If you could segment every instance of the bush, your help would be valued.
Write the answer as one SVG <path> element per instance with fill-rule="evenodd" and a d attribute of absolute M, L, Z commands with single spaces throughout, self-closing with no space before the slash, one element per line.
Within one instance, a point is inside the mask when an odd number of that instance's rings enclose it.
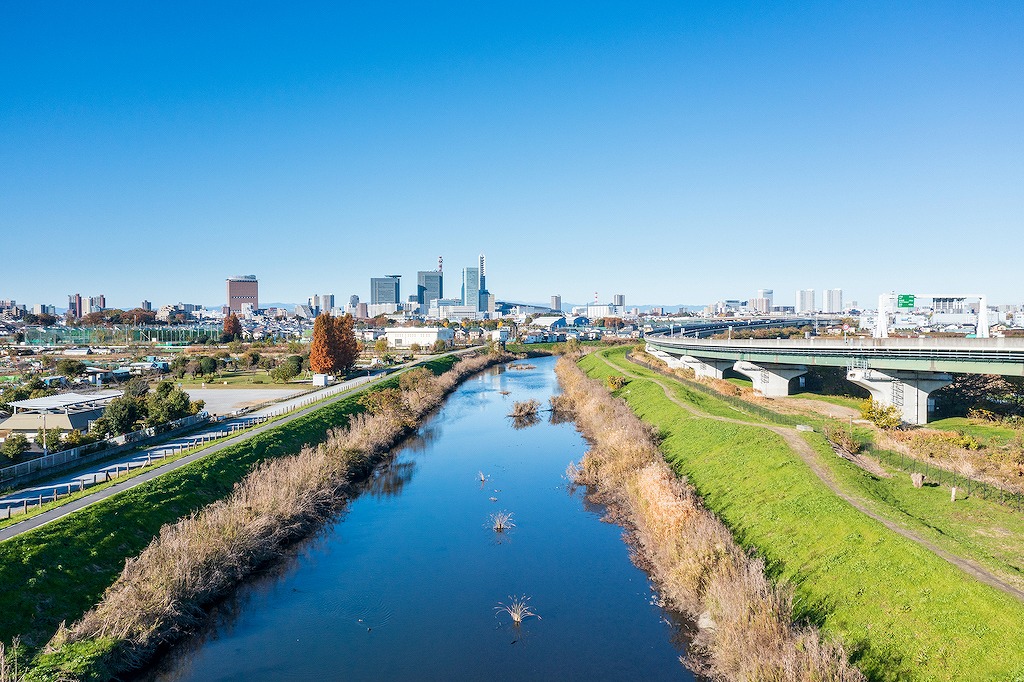
<path fill-rule="evenodd" d="M 880 428 L 888 430 L 896 429 L 903 425 L 902 415 L 899 409 L 895 405 L 883 406 L 875 401 L 871 400 L 865 402 L 862 412 L 862 417 L 870 421 Z"/>
<path fill-rule="evenodd" d="M 13 460 L 21 456 L 29 447 L 28 439 L 23 434 L 14 434 L 7 437 L 3 444 L 0 447 L 0 454 L 1 454 Z"/>
<path fill-rule="evenodd" d="M 623 388 L 627 385 L 628 381 L 625 376 L 617 375 L 612 375 L 607 377 L 606 382 L 609 388 L 613 390 L 618 390 Z"/>

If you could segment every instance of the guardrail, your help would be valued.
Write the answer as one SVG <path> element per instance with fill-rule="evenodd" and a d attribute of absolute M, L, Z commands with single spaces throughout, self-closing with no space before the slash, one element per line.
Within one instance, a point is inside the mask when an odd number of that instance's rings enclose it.
<path fill-rule="evenodd" d="M 0 484 L 26 477 L 44 470 L 64 467 L 68 464 L 81 460 L 87 456 L 103 453 L 130 444 L 137 444 L 175 430 L 189 427 L 210 421 L 210 415 L 204 411 L 194 415 L 170 422 L 162 427 L 151 427 L 86 445 L 45 455 L 0 469 Z"/>
<path fill-rule="evenodd" d="M 745 354 L 760 353 L 777 355 L 781 352 L 800 354 L 806 353 L 825 356 L 885 357 L 923 359 L 936 358 L 977 361 L 1024 362 L 1024 340 L 1012 339 L 860 339 L 843 341 L 839 339 L 756 339 L 710 340 L 650 335 L 646 339 L 649 343 L 677 348 L 720 352 L 734 350 Z"/>

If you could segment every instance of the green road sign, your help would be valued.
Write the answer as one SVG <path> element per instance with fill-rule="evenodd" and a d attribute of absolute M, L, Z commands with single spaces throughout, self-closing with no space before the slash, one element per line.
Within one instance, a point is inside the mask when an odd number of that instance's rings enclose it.
<path fill-rule="evenodd" d="M 913 308 L 915 305 L 915 295 L 911 294 L 901 294 L 897 296 L 897 308 Z"/>

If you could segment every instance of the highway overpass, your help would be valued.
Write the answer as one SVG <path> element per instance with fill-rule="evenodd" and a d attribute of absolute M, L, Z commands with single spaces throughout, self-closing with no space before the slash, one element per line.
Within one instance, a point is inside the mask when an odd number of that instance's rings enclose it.
<path fill-rule="evenodd" d="M 764 339 L 718 340 L 654 334 L 646 337 L 648 351 L 675 367 L 690 367 L 699 376 L 721 377 L 725 370 L 732 369 L 751 378 L 755 390 L 768 397 L 789 396 L 791 381 L 814 366 L 846 367 L 848 380 L 867 389 L 878 403 L 900 407 L 905 422 L 916 424 L 926 423 L 933 406 L 928 394 L 952 382 L 951 373 L 990 374 L 1024 377 L 1024 339 L 1008 338 L 969 339 L 965 338 L 864 338 L 838 339 L 815 337 L 808 339 Z"/>

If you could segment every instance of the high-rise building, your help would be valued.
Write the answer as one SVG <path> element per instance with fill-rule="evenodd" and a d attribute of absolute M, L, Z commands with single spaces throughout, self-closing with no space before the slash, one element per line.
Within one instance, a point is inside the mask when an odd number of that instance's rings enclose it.
<path fill-rule="evenodd" d="M 771 311 L 772 307 L 774 306 L 773 295 L 774 294 L 773 289 L 761 289 L 757 290 L 757 294 L 755 298 L 763 299 L 767 299 L 767 311 Z"/>
<path fill-rule="evenodd" d="M 550 302 L 550 309 L 561 312 L 562 308 L 562 303 L 560 295 L 552 295 Z"/>
<path fill-rule="evenodd" d="M 371 278 L 370 283 L 371 294 L 370 295 L 370 305 L 383 304 L 392 304 L 396 305 L 400 303 L 400 275 L 388 275 L 388 276 L 376 278 Z"/>
<path fill-rule="evenodd" d="M 625 306 L 625 298 L 624 294 L 614 294 L 613 297 L 613 305 L 618 306 Z"/>
<path fill-rule="evenodd" d="M 435 271 L 419 271 L 417 274 L 417 290 L 416 299 L 417 303 L 423 306 L 429 306 L 432 300 L 443 298 L 443 274 L 441 270 Z"/>
<path fill-rule="evenodd" d="M 815 302 L 815 289 L 806 289 L 797 291 L 796 300 L 795 313 L 810 313 L 817 312 L 817 308 Z"/>
<path fill-rule="evenodd" d="M 462 304 L 465 306 L 472 306 L 475 311 L 479 311 L 480 307 L 480 272 L 478 268 L 474 267 L 468 267 L 463 269 L 462 276 Z"/>
<path fill-rule="evenodd" d="M 96 312 L 100 312 L 106 308 L 105 297 L 103 294 L 97 296 L 89 297 L 85 312 L 86 314 Z"/>
<path fill-rule="evenodd" d="M 479 267 L 479 289 L 477 299 L 477 312 L 493 312 L 494 308 L 493 297 L 487 289 L 486 282 L 486 258 L 484 254 L 480 254 L 478 263 Z"/>
<path fill-rule="evenodd" d="M 258 281 L 256 275 L 245 275 L 226 278 L 227 296 L 227 307 L 230 312 L 239 313 L 243 311 L 243 307 L 247 305 L 253 310 L 259 310 L 258 295 Z"/>
<path fill-rule="evenodd" d="M 68 296 L 68 316 L 75 318 L 81 318 L 83 315 L 83 303 L 81 295 L 76 293 Z"/>
<path fill-rule="evenodd" d="M 148 300 L 143 300 L 140 305 L 140 309 L 147 311 L 152 311 L 153 309 L 152 303 Z"/>
<path fill-rule="evenodd" d="M 823 304 L 823 312 L 836 314 L 843 312 L 843 298 L 842 289 L 829 289 L 824 291 Z"/>
<path fill-rule="evenodd" d="M 332 311 L 335 305 L 335 298 L 334 294 L 321 294 L 319 297 L 318 306 L 321 312 L 328 312 Z"/>

